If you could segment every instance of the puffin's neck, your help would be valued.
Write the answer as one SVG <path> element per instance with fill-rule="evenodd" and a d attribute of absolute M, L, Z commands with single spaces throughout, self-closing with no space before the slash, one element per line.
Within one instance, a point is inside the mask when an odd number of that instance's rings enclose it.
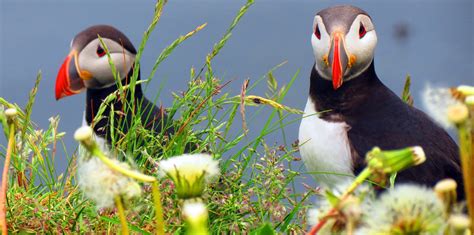
<path fill-rule="evenodd" d="M 309 95 L 315 105 L 315 110 L 320 111 L 331 110 L 330 113 L 335 114 L 344 114 L 354 109 L 354 107 L 362 103 L 376 87 L 383 85 L 378 78 L 375 72 L 374 63 L 372 60 L 371 64 L 364 72 L 348 81 L 344 81 L 341 87 L 336 90 L 333 89 L 332 81 L 327 80 L 321 77 L 313 65 L 313 67 L 310 79 L 310 88 Z"/>
<path fill-rule="evenodd" d="M 98 89 L 87 89 L 86 94 L 86 107 L 85 118 L 88 125 L 91 125 L 92 121 L 97 113 L 102 103 L 106 98 L 106 97 L 120 88 L 115 84 L 109 87 Z M 140 99 L 143 95 L 142 89 L 140 84 L 135 85 L 135 100 Z M 118 111 L 123 109 L 123 101 L 117 99 L 113 102 L 114 106 L 114 110 Z M 121 80 L 122 86 L 129 84 L 129 81 L 133 73 L 132 69 L 127 76 L 127 77 Z M 108 106 L 103 114 L 108 114 L 110 109 Z M 130 99 L 130 95 L 126 95 L 128 102 Z M 138 76 L 138 80 L 140 80 L 140 73 Z"/>

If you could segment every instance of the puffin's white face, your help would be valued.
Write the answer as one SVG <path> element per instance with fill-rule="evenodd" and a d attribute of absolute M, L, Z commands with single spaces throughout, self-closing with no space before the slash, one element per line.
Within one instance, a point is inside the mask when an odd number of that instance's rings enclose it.
<path fill-rule="evenodd" d="M 333 88 L 336 90 L 342 85 L 343 81 L 347 81 L 357 76 L 366 70 L 370 65 L 373 59 L 375 47 L 377 43 L 377 38 L 373 23 L 368 15 L 360 14 L 355 17 L 351 24 L 344 24 L 344 22 L 324 22 L 320 15 L 315 16 L 313 24 L 313 32 L 311 38 L 312 45 L 316 63 L 316 69 L 320 75 L 325 79 L 333 81 Z"/>
<path fill-rule="evenodd" d="M 77 58 L 78 61 L 77 66 L 79 71 L 89 73 L 91 77 L 90 79 L 83 79 L 86 88 L 103 88 L 116 84 L 109 61 L 104 48 L 102 46 L 99 39 L 95 39 L 89 43 L 78 53 Z M 119 75 L 119 77 L 124 78 L 131 69 L 136 56 L 124 48 L 117 42 L 107 38 L 102 38 L 103 41 L 109 51 L 109 53 Z"/>

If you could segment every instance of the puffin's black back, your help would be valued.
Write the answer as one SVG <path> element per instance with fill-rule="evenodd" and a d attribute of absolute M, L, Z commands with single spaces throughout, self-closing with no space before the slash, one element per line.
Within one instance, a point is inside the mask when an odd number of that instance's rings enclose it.
<path fill-rule="evenodd" d="M 359 173 L 365 166 L 364 155 L 375 146 L 387 150 L 419 145 L 425 150 L 426 162 L 418 166 L 410 168 L 401 172 L 397 175 L 397 182 L 415 182 L 431 186 L 445 178 L 453 178 L 458 184 L 458 196 L 463 197 L 463 188 L 462 175 L 460 167 L 458 147 L 446 131 L 433 122 L 428 116 L 419 110 L 406 104 L 380 81 L 375 73 L 373 61 L 371 65 L 361 76 L 347 82 L 337 90 L 333 90 L 331 82 L 322 79 L 314 68 L 311 75 L 311 82 L 310 95 L 316 102 L 316 110 L 330 110 L 322 115 L 323 119 L 330 121 L 345 121 L 350 127 L 348 135 L 352 150 L 355 174 Z"/>

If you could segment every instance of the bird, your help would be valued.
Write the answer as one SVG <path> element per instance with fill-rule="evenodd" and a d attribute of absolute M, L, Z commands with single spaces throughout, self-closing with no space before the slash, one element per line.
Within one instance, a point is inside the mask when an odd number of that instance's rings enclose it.
<path fill-rule="evenodd" d="M 378 78 L 374 64 L 374 53 L 377 42 L 377 37 L 375 27 L 369 14 L 358 7 L 347 5 L 328 7 L 315 14 L 311 35 L 311 41 L 315 61 L 310 77 L 309 94 L 300 125 L 298 137 L 301 157 L 308 171 L 322 173 L 314 174 L 314 178 L 320 186 L 330 189 L 337 189 L 347 184 L 350 177 L 358 174 L 366 167 L 365 154 L 376 146 L 386 150 L 397 149 L 412 146 L 422 146 L 426 156 L 426 162 L 397 173 L 396 183 L 404 182 L 432 186 L 444 178 L 452 178 L 458 183 L 457 189 L 459 197 L 463 197 L 463 186 L 458 147 L 446 131 L 436 124 L 433 120 L 420 110 L 405 103 Z M 339 174 L 324 174 L 324 172 L 333 172 Z"/>
<path fill-rule="evenodd" d="M 83 125 L 93 126 L 94 134 L 98 137 L 98 141 L 102 146 L 111 144 L 112 136 L 111 130 L 120 128 L 120 132 L 127 133 L 132 123 L 133 117 L 139 113 L 143 126 L 154 133 L 167 136 L 173 133 L 173 127 L 169 124 L 167 115 L 164 108 L 157 106 L 145 97 L 140 84 L 136 84 L 134 97 L 131 97 L 129 90 L 125 91 L 125 96 L 113 100 L 106 108 L 101 119 L 94 123 L 94 119 L 97 114 L 102 103 L 107 96 L 117 91 L 120 85 L 115 79 L 107 54 L 107 49 L 120 77 L 120 82 L 122 86 L 128 85 L 134 70 L 134 65 L 137 51 L 127 36 L 113 26 L 107 25 L 95 25 L 85 29 L 77 34 L 71 42 L 70 51 L 60 68 L 56 79 L 55 90 L 55 99 L 59 100 L 86 91 L 86 98 Z M 134 110 L 124 110 L 125 103 L 129 104 Z M 99 36 L 106 46 L 101 45 Z M 115 112 L 111 121 L 111 111 Z M 114 126 L 108 125 L 113 122 Z M 121 124 L 120 119 L 125 122 Z"/>

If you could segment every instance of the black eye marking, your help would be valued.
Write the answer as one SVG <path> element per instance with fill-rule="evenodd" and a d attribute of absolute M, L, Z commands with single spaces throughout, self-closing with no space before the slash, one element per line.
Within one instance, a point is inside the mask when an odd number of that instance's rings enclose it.
<path fill-rule="evenodd" d="M 321 34 L 319 29 L 319 25 L 316 25 L 315 32 L 316 33 L 314 33 L 317 38 L 320 39 L 321 39 Z"/>
<path fill-rule="evenodd" d="M 106 55 L 106 53 L 104 49 L 99 45 L 96 51 L 97 55 L 100 57 L 102 57 Z"/>
<path fill-rule="evenodd" d="M 362 38 L 365 36 L 366 32 L 366 30 L 361 21 L 359 29 L 359 37 Z"/>

